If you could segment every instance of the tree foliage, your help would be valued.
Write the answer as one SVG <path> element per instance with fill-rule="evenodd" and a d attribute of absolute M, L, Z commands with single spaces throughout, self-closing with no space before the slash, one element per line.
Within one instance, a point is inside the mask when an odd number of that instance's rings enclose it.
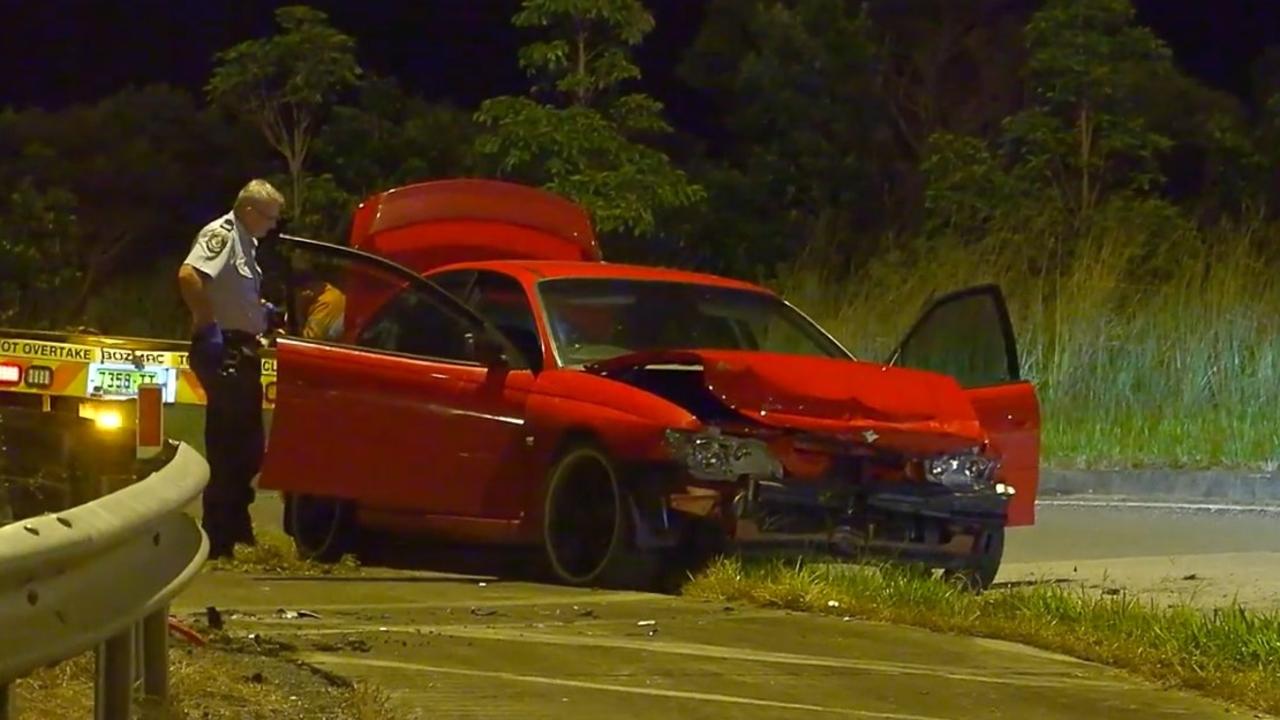
<path fill-rule="evenodd" d="M 1028 25 L 1026 34 L 1030 55 L 1026 69 L 1031 88 L 1030 107 L 1013 117 L 1007 125 L 1007 141 L 1021 164 L 1054 187 L 1067 204 L 1086 214 L 1107 192 L 1127 190 L 1150 191 L 1164 181 L 1159 158 L 1173 145 L 1169 137 L 1153 129 L 1141 103 L 1143 86 L 1168 80 L 1174 74 L 1171 51 L 1150 30 L 1134 24 L 1134 11 L 1128 0 L 1049 0 Z"/>
<path fill-rule="evenodd" d="M 304 170 L 313 139 L 324 118 L 326 109 L 339 93 L 357 83 L 362 71 L 355 57 L 355 40 L 328 25 L 327 14 L 305 6 L 291 6 L 278 9 L 275 15 L 282 32 L 272 37 L 247 40 L 216 54 L 216 66 L 205 90 L 210 100 L 255 126 L 266 140 L 285 160 L 291 183 L 290 213 L 296 217 L 304 217 Z"/>
<path fill-rule="evenodd" d="M 335 106 L 327 123 L 318 133 L 313 144 L 314 174 L 308 182 L 308 210 L 302 224 L 321 239 L 342 239 L 346 234 L 354 207 L 369 194 L 425 179 L 472 175 L 477 170 L 471 150 L 478 129 L 469 111 L 447 104 L 435 104 L 406 92 L 393 78 L 371 77 L 362 81 L 355 104 Z"/>
<path fill-rule="evenodd" d="M 78 237 L 75 197 L 61 187 L 41 191 L 30 178 L 23 178 L 0 202 L 0 326 L 14 326 L 52 329 L 67 320 L 68 298 L 74 296 L 84 272 L 74 250 Z"/>
<path fill-rule="evenodd" d="M 818 228 L 840 226 L 853 229 L 834 244 L 848 244 L 854 236 L 868 237 L 883 226 L 900 191 L 893 183 L 901 158 L 884 98 L 878 92 L 882 64 L 863 4 L 846 0 L 720 0 L 709 5 L 706 22 L 681 67 L 683 78 L 712 98 L 730 141 L 718 151 L 723 162 L 705 172 L 711 197 L 709 215 L 697 232 L 726 260 L 718 269 L 760 276 L 772 275 L 773 266 L 799 253 Z M 848 246 L 831 248 L 843 256 L 857 251 Z"/>
<path fill-rule="evenodd" d="M 704 192 L 670 161 L 666 154 L 646 141 L 670 132 L 661 103 L 641 93 L 623 91 L 622 85 L 641 76 L 629 53 L 653 27 L 653 18 L 638 0 L 526 0 L 512 20 L 517 27 L 537 29 L 544 39 L 531 43 L 520 50 L 520 64 L 534 82 L 533 97 L 506 96 L 489 99 L 481 105 L 475 117 L 484 129 L 475 147 L 481 155 L 494 161 L 499 174 L 534 183 L 579 202 L 589 210 L 598 231 L 605 234 L 653 235 L 661 212 L 690 205 L 702 199 Z"/>
<path fill-rule="evenodd" d="M 201 110 L 189 94 L 162 85 L 126 90 L 93 104 L 75 106 L 56 112 L 34 109 L 0 114 L 0 154 L 8 159 L 0 168 L 0 192 L 11 193 L 26 182 L 37 195 L 50 197 L 66 195 L 66 203 L 76 208 L 77 230 L 61 239 L 60 254 L 77 270 L 75 287 L 60 289 L 63 305 L 59 313 L 70 318 L 78 317 L 94 294 L 123 270 L 136 269 L 186 250 L 201 224 L 225 210 L 246 170 L 253 167 L 256 159 L 246 149 L 245 138 L 210 113 Z"/>
<path fill-rule="evenodd" d="M 988 144 L 943 132 L 933 136 L 923 167 L 929 177 L 928 228 L 974 232 L 997 212 L 1014 215 L 1029 198 L 1052 198 L 1052 203 L 1083 219 L 1109 197 L 1131 194 L 1150 197 L 1165 188 L 1165 164 L 1175 143 L 1176 123 L 1165 109 L 1172 99 L 1189 97 L 1173 65 L 1171 52 L 1151 31 L 1135 24 L 1129 0 L 1048 0 L 1030 19 L 1026 29 L 1028 98 L 1025 107 L 1005 121 L 997 155 Z M 1206 143 L 1215 148 L 1230 149 L 1233 142 L 1223 124 L 1221 134 Z M 1163 95 L 1165 106 L 1155 101 Z"/>

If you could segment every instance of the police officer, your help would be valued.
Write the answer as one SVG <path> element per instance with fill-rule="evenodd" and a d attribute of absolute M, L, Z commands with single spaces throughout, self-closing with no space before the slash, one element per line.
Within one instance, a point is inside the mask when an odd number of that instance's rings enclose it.
<path fill-rule="evenodd" d="M 261 296 L 262 273 L 257 261 L 258 240 L 275 228 L 285 203 L 281 193 L 264 180 L 254 179 L 238 193 L 232 211 L 210 222 L 199 232 L 178 274 L 179 288 L 194 321 L 188 361 L 206 393 L 205 438 L 210 477 L 203 496 L 203 527 L 210 540 L 210 558 L 231 557 L 234 543 L 255 544 L 255 540 L 248 509 L 254 498 L 252 482 L 260 468 L 265 446 L 262 413 L 262 389 L 260 377 L 259 338 L 267 329 L 267 310 Z"/>

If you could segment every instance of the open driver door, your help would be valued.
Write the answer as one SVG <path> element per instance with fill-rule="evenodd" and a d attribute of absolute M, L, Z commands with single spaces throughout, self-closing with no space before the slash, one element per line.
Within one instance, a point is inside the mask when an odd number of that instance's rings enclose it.
<path fill-rule="evenodd" d="M 1034 525 L 1040 461 L 1040 419 L 1038 398 L 1033 384 L 1022 378 L 1015 336 L 1003 294 L 998 285 L 975 286 L 947 294 L 931 302 L 890 357 L 889 364 L 946 374 L 954 378 L 963 388 L 1001 460 L 997 473 L 998 481 L 1014 486 L 1016 492 L 1009 505 L 1008 526 Z"/>

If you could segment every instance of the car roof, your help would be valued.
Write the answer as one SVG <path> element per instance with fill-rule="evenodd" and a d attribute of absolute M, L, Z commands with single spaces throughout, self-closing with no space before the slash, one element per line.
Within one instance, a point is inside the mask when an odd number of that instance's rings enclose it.
<path fill-rule="evenodd" d="M 772 295 L 776 294 L 767 288 L 748 282 L 711 274 L 660 267 L 607 262 L 546 260 L 495 260 L 491 261 L 456 263 L 433 270 L 428 276 L 448 272 L 467 269 L 501 272 L 523 278 L 530 282 L 547 279 L 590 278 L 608 278 L 629 280 L 678 282 L 752 291 Z"/>

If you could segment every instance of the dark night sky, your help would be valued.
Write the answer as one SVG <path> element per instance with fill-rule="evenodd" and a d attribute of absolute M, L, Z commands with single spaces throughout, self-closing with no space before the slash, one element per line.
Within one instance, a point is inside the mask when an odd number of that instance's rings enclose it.
<path fill-rule="evenodd" d="M 199 91 L 208 75 L 212 53 L 248 37 L 273 31 L 272 8 L 287 3 L 160 0 L 0 0 L 0 105 L 57 107 L 69 102 L 88 101 L 110 94 L 126 85 L 162 81 Z M 393 2 L 382 0 L 316 0 L 308 4 L 328 12 L 334 24 L 357 38 L 361 63 L 373 71 L 395 75 L 409 87 L 431 98 L 450 98 L 467 107 L 498 93 L 522 91 L 524 82 L 514 58 L 521 39 L 509 21 L 520 0 L 424 0 Z M 1280 43 L 1280 0 L 1136 0 L 1140 19 L 1172 45 L 1182 68 L 1211 84 L 1242 96 L 1248 92 L 1248 65 L 1267 45 Z M 658 24 L 639 54 L 647 88 L 665 101 L 675 123 L 688 124 L 704 110 L 672 74 L 681 50 L 695 37 L 706 0 L 647 0 Z"/>

